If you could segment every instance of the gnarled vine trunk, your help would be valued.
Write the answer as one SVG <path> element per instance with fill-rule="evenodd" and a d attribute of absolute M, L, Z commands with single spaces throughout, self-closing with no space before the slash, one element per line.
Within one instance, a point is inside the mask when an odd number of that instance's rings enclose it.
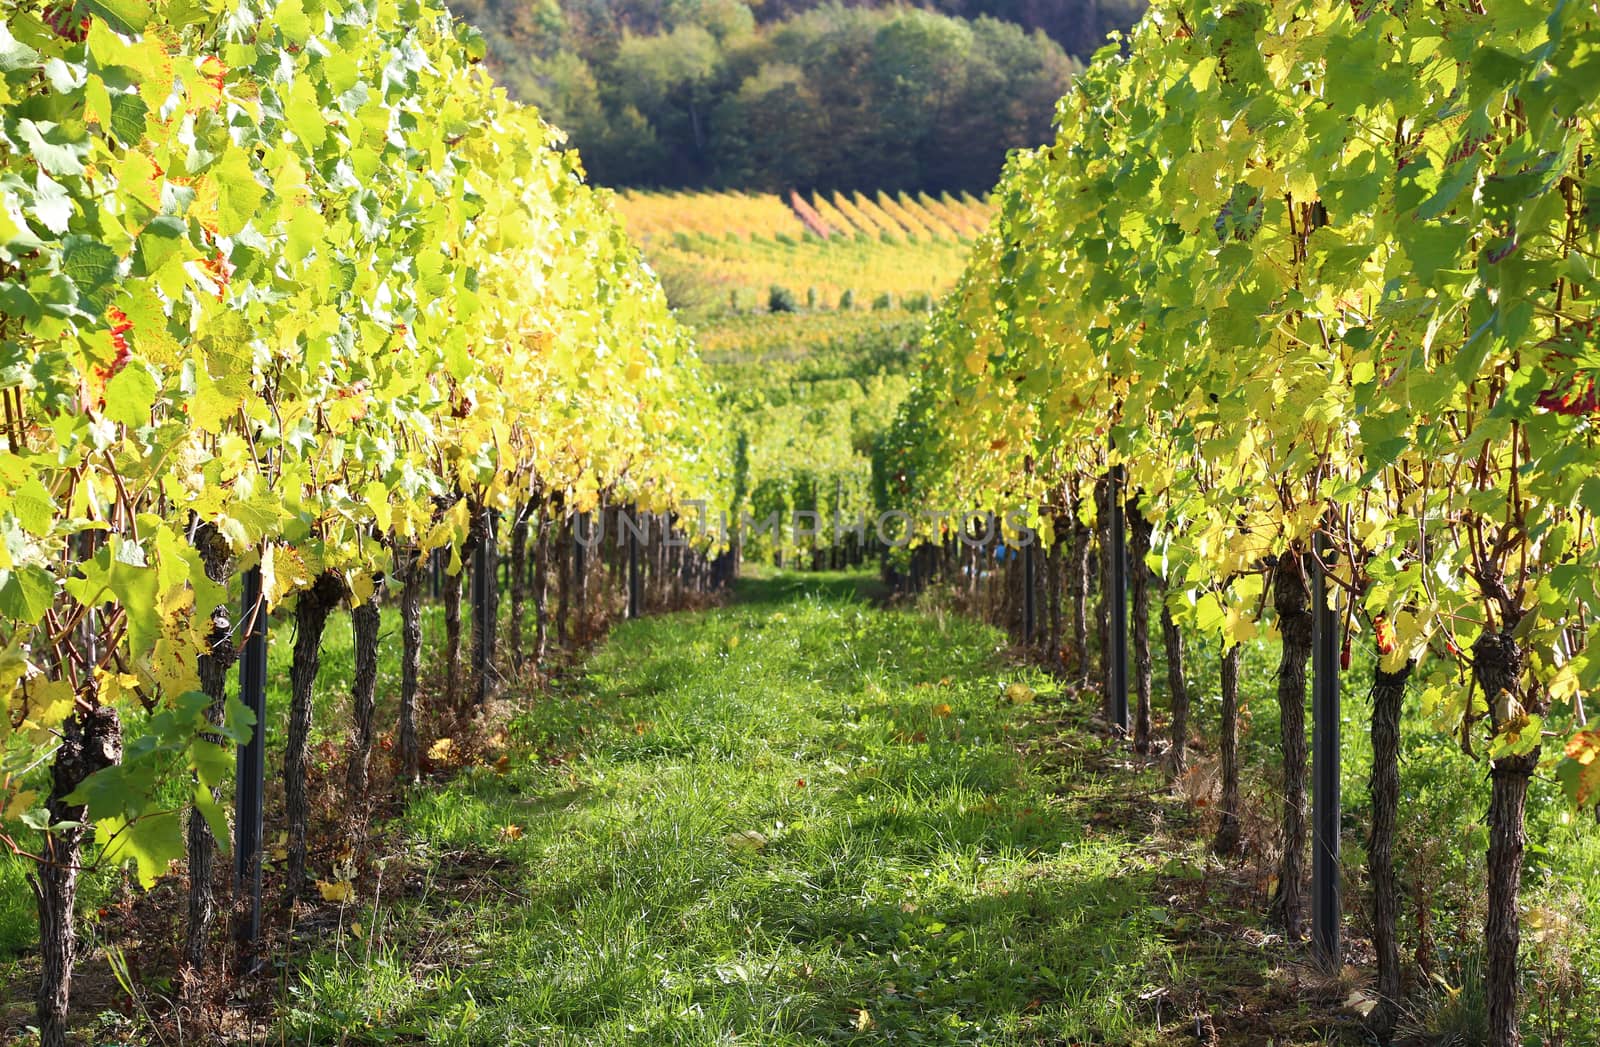
<path fill-rule="evenodd" d="M 1369 1016 L 1369 1025 L 1384 1040 L 1392 1035 L 1399 1016 L 1401 977 L 1398 931 L 1398 884 L 1393 857 L 1400 788 L 1399 761 L 1400 726 L 1404 693 L 1414 665 L 1409 662 L 1393 673 L 1375 668 L 1372 690 L 1373 707 L 1371 729 L 1373 764 L 1370 780 L 1371 821 L 1368 844 L 1368 861 L 1371 890 L 1373 944 L 1377 962 L 1377 1005 Z"/>
<path fill-rule="evenodd" d="M 1518 901 L 1525 845 L 1525 805 L 1529 782 L 1539 760 L 1540 747 L 1536 744 L 1529 752 L 1502 756 L 1492 761 L 1487 864 L 1488 902 L 1485 935 L 1487 951 L 1486 990 L 1489 1047 L 1521 1047 L 1518 1017 L 1520 931 Z M 1516 622 L 1507 621 L 1502 632 L 1485 631 L 1473 646 L 1473 671 L 1491 712 L 1491 723 L 1497 734 L 1504 724 L 1499 711 L 1502 694 L 1517 695 L 1526 655 L 1513 634 Z M 1529 699 L 1528 713 L 1543 714 L 1543 703 Z"/>
<path fill-rule="evenodd" d="M 583 529 L 581 525 L 585 514 L 580 514 L 574 526 L 573 565 L 575 612 L 576 618 L 574 632 L 576 645 L 580 647 L 587 641 L 588 621 L 587 593 L 589 576 L 591 569 L 591 549 L 584 544 L 581 533 Z M 599 549 L 603 554 L 603 538 Z M 592 527 L 587 534 L 592 538 Z"/>
<path fill-rule="evenodd" d="M 314 687 L 320 664 L 320 644 L 329 615 L 343 597 L 344 586 L 337 576 L 329 572 L 323 574 L 308 588 L 298 595 L 296 611 L 296 638 L 291 669 L 291 706 L 284 758 L 284 780 L 288 842 L 285 893 L 290 901 L 299 896 L 306 875 L 309 810 L 307 791 L 307 759 L 312 718 Z"/>
<path fill-rule="evenodd" d="M 559 644 L 565 649 L 570 649 L 569 612 L 570 595 L 576 544 L 574 536 L 572 517 L 569 515 L 563 518 L 560 530 L 558 553 L 560 560 L 560 584 L 557 613 L 557 636 Z"/>
<path fill-rule="evenodd" d="M 480 706 L 493 697 L 498 683 L 495 666 L 495 633 L 498 574 L 496 564 L 495 519 L 491 512 L 475 502 L 472 506 L 471 520 L 464 554 L 464 570 L 473 570 L 469 613 L 473 667 L 473 702 Z"/>
<path fill-rule="evenodd" d="M 1304 932 L 1304 884 L 1307 837 L 1307 743 L 1305 721 L 1307 668 L 1312 652 L 1314 615 L 1311 610 L 1309 576 L 1303 552 L 1293 549 L 1280 556 L 1273 573 L 1273 597 L 1282 643 L 1277 681 L 1283 773 L 1282 851 L 1277 884 L 1271 904 L 1272 916 L 1291 941 L 1302 939 Z"/>
<path fill-rule="evenodd" d="M 1063 540 L 1057 536 L 1052 542 L 1046 554 L 1046 572 L 1045 585 L 1048 621 L 1047 646 L 1047 662 L 1053 670 L 1059 672 L 1064 667 L 1061 656 L 1062 634 L 1062 559 L 1066 547 Z M 1059 523 L 1056 534 L 1060 534 Z"/>
<path fill-rule="evenodd" d="M 374 733 L 374 714 L 376 694 L 380 614 L 378 602 L 380 591 L 376 586 L 368 599 L 360 602 L 352 610 L 354 673 L 352 685 L 352 709 L 354 733 L 347 775 L 347 782 L 352 816 L 360 820 L 368 790 L 369 766 Z"/>
<path fill-rule="evenodd" d="M 1243 649 L 1237 644 L 1230 644 L 1223 653 L 1220 668 L 1221 704 L 1219 730 L 1220 793 L 1218 830 L 1213 841 L 1213 851 L 1222 856 L 1233 856 L 1238 850 L 1240 842 L 1238 754 L 1239 732 L 1239 674 Z"/>
<path fill-rule="evenodd" d="M 122 727 L 114 709 L 101 706 L 69 716 L 62 724 L 62 739 L 52 764 L 52 788 L 46 805 L 51 824 L 69 823 L 45 835 L 41 862 L 30 877 L 39 915 L 41 972 L 35 1007 L 42 1047 L 68 1047 L 67 1028 L 71 983 L 77 958 L 74 911 L 83 841 L 93 830 L 81 824 L 86 808 L 65 801 L 91 774 L 120 762 L 122 754 Z"/>

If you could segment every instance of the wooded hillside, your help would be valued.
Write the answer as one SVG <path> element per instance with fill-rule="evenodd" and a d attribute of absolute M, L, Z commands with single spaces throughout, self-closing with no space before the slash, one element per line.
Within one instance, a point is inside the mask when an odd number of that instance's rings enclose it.
<path fill-rule="evenodd" d="M 1082 3 L 1053 12 L 1013 12 L 982 3 L 946 5 L 952 13 L 908 7 L 878 8 L 790 3 L 755 8 L 733 0 L 667 4 L 551 2 L 522 9 L 494 0 L 461 0 L 455 8 L 483 31 L 498 79 L 568 132 L 594 180 L 606 185 L 677 188 L 987 190 L 1010 149 L 1036 145 L 1048 137 L 1054 106 L 1080 65 L 1061 40 L 1085 55 L 1137 12 Z"/>

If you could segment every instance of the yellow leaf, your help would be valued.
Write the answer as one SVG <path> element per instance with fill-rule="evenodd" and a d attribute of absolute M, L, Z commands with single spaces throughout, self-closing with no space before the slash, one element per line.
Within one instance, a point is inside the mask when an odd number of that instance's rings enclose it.
<path fill-rule="evenodd" d="M 447 519 L 443 519 L 434 524 L 421 544 L 421 552 L 425 554 L 448 545 L 453 541 L 455 534 L 451 522 Z"/>
<path fill-rule="evenodd" d="M 1256 622 L 1238 608 L 1230 606 L 1226 609 L 1224 629 L 1225 636 L 1230 644 L 1240 644 L 1255 638 L 1258 630 Z"/>
<path fill-rule="evenodd" d="M 324 901 L 340 903 L 346 903 L 354 899 L 353 884 L 347 880 L 343 880 L 331 882 L 318 880 L 317 887 Z"/>
<path fill-rule="evenodd" d="M 14 633 L 9 644 L 0 654 L 0 709 L 9 708 L 15 687 L 26 675 L 29 670 L 29 663 L 21 652 L 23 639 L 27 631 L 18 629 Z"/>
<path fill-rule="evenodd" d="M 61 680 L 38 680 L 26 685 L 26 714 L 22 722 L 24 728 L 42 731 L 54 730 L 72 713 L 77 693 L 69 681 Z"/>
<path fill-rule="evenodd" d="M 37 790 L 23 790 L 16 793 L 7 805 L 4 812 L 4 818 L 8 820 L 15 820 L 31 808 L 38 795 Z"/>
<path fill-rule="evenodd" d="M 261 567 L 264 593 L 269 611 L 274 610 L 284 598 L 298 589 L 310 585 L 311 575 L 300 555 L 289 547 L 269 544 L 263 552 Z"/>
<path fill-rule="evenodd" d="M 108 705 L 116 704 L 125 694 L 131 694 L 139 685 L 139 678 L 134 674 L 112 672 L 97 668 L 95 673 L 97 694 L 101 702 Z"/>
<path fill-rule="evenodd" d="M 363 499 L 380 530 L 386 532 L 390 530 L 392 517 L 388 488 L 380 481 L 372 480 L 363 490 Z"/>
<path fill-rule="evenodd" d="M 370 571 L 361 571 L 352 573 L 349 579 L 349 586 L 353 605 L 359 605 L 364 604 L 369 601 L 375 589 L 375 581 Z"/>
<path fill-rule="evenodd" d="M 1580 688 L 1578 676 L 1576 670 L 1576 663 L 1570 661 L 1557 672 L 1548 685 L 1548 690 L 1552 703 L 1570 703 L 1578 693 Z"/>
<path fill-rule="evenodd" d="M 455 746 L 452 738 L 443 737 L 436 740 L 430 747 L 427 754 L 429 759 L 437 763 L 447 762 L 453 757 Z"/>
<path fill-rule="evenodd" d="M 745 830 L 730 834 L 724 838 L 724 843 L 733 850 L 759 851 L 764 848 L 768 842 L 767 836 L 755 830 Z"/>

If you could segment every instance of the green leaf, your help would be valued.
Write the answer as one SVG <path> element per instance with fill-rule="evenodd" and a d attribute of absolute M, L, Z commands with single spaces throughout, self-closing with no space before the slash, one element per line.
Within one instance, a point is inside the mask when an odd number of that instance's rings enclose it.
<path fill-rule="evenodd" d="M 223 853 L 228 853 L 232 835 L 225 810 L 213 797 L 210 789 L 202 785 L 196 788 L 194 798 L 195 809 L 201 813 Z"/>
<path fill-rule="evenodd" d="M 89 152 L 89 142 L 86 136 L 71 137 L 60 125 L 48 122 L 37 122 L 27 119 L 17 119 L 15 136 L 25 147 L 42 171 L 54 177 L 82 175 L 85 169 L 83 162 Z"/>
<path fill-rule="evenodd" d="M 231 753 L 220 745 L 197 737 L 190 749 L 190 765 L 201 783 L 208 789 L 217 785 L 226 779 L 233 769 L 234 761 Z"/>
<path fill-rule="evenodd" d="M 290 261 L 297 264 L 303 261 L 321 241 L 326 226 L 320 213 L 311 208 L 297 208 L 290 217 L 288 225 L 286 251 L 286 255 Z"/>
<path fill-rule="evenodd" d="M 29 213 L 53 234 L 62 235 L 68 230 L 74 211 L 74 200 L 65 188 L 51 179 L 41 169 L 35 181 L 35 188 Z"/>
<path fill-rule="evenodd" d="M 322 74 L 334 96 L 341 95 L 353 88 L 359 79 L 359 64 L 353 56 L 342 50 L 336 49 L 322 59 Z"/>
<path fill-rule="evenodd" d="M 236 697 L 229 697 L 224 706 L 224 717 L 220 733 L 240 746 L 247 744 L 252 736 L 256 721 L 255 713 L 245 704 Z"/>
<path fill-rule="evenodd" d="M 350 199 L 350 212 L 362 233 L 369 240 L 379 240 L 384 236 L 388 226 L 388 218 L 385 214 L 381 201 L 375 192 L 368 189 L 362 189 L 353 194 Z"/>
<path fill-rule="evenodd" d="M 39 303 L 25 287 L 10 281 L 0 281 L 0 311 L 9 316 L 20 317 L 30 324 L 38 323 L 44 315 Z"/>
<path fill-rule="evenodd" d="M 1446 223 L 1420 223 L 1408 229 L 1403 242 L 1408 256 L 1412 261 L 1416 277 L 1421 283 L 1431 285 L 1439 270 L 1454 267 L 1453 263 L 1460 259 L 1470 231 L 1465 225 Z"/>
<path fill-rule="evenodd" d="M 148 0 L 83 0 L 84 6 L 92 13 L 104 19 L 119 33 L 129 36 L 141 33 L 150 22 L 151 8 Z"/>
<path fill-rule="evenodd" d="M 56 511 L 56 505 L 51 494 L 35 476 L 28 480 L 11 493 L 11 510 L 25 531 L 37 537 L 44 537 L 51 532 Z"/>
<path fill-rule="evenodd" d="M 60 265 L 62 272 L 69 277 L 86 303 L 86 311 L 97 314 L 102 312 L 117 275 L 119 258 L 111 248 L 90 237 L 75 234 L 65 237 Z"/>
<path fill-rule="evenodd" d="M 243 230 L 256 215 L 266 198 L 266 190 L 256 179 L 248 154 L 241 148 L 231 147 L 210 173 L 211 178 L 215 179 L 219 189 L 218 210 L 218 232 L 225 236 L 232 236 Z"/>
<path fill-rule="evenodd" d="M 25 826 L 40 832 L 48 832 L 52 828 L 48 809 L 43 807 L 34 807 L 23 813 L 19 819 Z"/>
<path fill-rule="evenodd" d="M 326 138 L 327 125 L 317 95 L 315 86 L 309 76 L 299 76 L 291 88 L 285 109 L 285 117 L 291 129 L 312 150 L 320 149 Z"/>
<path fill-rule="evenodd" d="M 111 130 L 117 140 L 129 146 L 135 146 L 142 142 L 146 136 L 148 108 L 142 97 L 138 93 L 129 92 L 116 95 L 112 97 Z"/>
<path fill-rule="evenodd" d="M 282 0 L 270 18 L 286 39 L 292 43 L 302 46 L 308 40 L 312 32 L 311 20 L 306 16 L 302 0 Z"/>
<path fill-rule="evenodd" d="M 25 565 L 11 571 L 0 588 L 0 616 L 34 626 L 40 621 L 53 603 L 56 593 L 55 579 L 48 571 L 33 565 Z"/>
<path fill-rule="evenodd" d="M 135 429 L 150 424 L 152 408 L 158 392 L 157 382 L 145 366 L 134 362 L 126 366 L 107 383 L 105 397 L 106 404 L 105 413 L 107 417 Z"/>
<path fill-rule="evenodd" d="M 1529 65 L 1524 59 L 1493 46 L 1482 46 L 1474 52 L 1471 64 L 1470 77 L 1473 86 L 1486 93 L 1496 92 L 1522 79 L 1529 72 Z"/>
<path fill-rule="evenodd" d="M 233 393 L 222 383 L 212 378 L 206 370 L 197 368 L 195 377 L 196 387 L 188 402 L 188 412 L 191 422 L 202 431 L 218 434 L 222 431 L 223 422 L 231 416 L 239 407 L 243 395 Z"/>
<path fill-rule="evenodd" d="M 137 238 L 138 258 L 143 267 L 144 275 L 153 275 L 161 271 L 167 263 L 187 243 L 187 228 L 181 219 L 170 216 L 160 216 L 151 220 Z"/>
<path fill-rule="evenodd" d="M 17 70 L 35 68 L 39 64 L 40 56 L 38 52 L 15 39 L 5 21 L 0 20 L 0 73 L 8 73 Z"/>
<path fill-rule="evenodd" d="M 106 582 L 127 614 L 130 650 L 136 659 L 148 654 L 153 648 L 161 630 L 161 618 L 157 604 L 158 586 L 157 572 L 154 568 L 137 566 L 117 560 L 111 564 Z"/>
<path fill-rule="evenodd" d="M 168 872 L 171 863 L 182 859 L 186 851 L 180 812 L 164 811 L 142 815 L 129 822 L 117 817 L 97 824 L 97 836 L 106 844 L 105 858 L 120 865 L 130 859 L 135 862 L 138 879 L 142 888 L 149 889 Z"/>
<path fill-rule="evenodd" d="M 1543 726 L 1542 716 L 1529 714 L 1524 724 L 1514 730 L 1504 729 L 1491 740 L 1489 754 L 1491 759 L 1499 759 L 1506 756 L 1523 755 L 1532 751 L 1542 743 L 1541 733 Z M 1527 618 L 1537 618 L 1535 614 Z"/>
<path fill-rule="evenodd" d="M 1591 477 L 1584 482 L 1579 492 L 1579 502 L 1593 516 L 1600 517 L 1600 477 Z"/>
<path fill-rule="evenodd" d="M 178 28 L 205 23 L 211 19 L 213 13 L 202 0 L 174 0 L 165 8 L 165 21 L 174 28 Z"/>
<path fill-rule="evenodd" d="M 1226 613 L 1215 595 L 1211 593 L 1205 593 L 1196 601 L 1194 609 L 1196 628 L 1206 634 L 1220 633 L 1226 621 Z"/>
<path fill-rule="evenodd" d="M 1476 178 L 1481 161 L 1481 154 L 1474 154 L 1471 158 L 1458 164 L 1454 173 L 1440 185 L 1433 195 L 1418 208 L 1416 217 L 1425 221 L 1430 221 L 1445 213 L 1464 189 Z"/>

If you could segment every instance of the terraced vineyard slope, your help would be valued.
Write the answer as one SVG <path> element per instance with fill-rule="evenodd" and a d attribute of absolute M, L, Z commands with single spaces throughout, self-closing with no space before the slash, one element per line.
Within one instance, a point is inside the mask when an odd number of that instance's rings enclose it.
<path fill-rule="evenodd" d="M 694 193 L 654 193 L 623 191 L 615 203 L 629 233 L 638 240 L 679 306 L 698 312 L 869 307 L 886 308 L 901 302 L 924 303 L 952 287 L 961 270 L 972 240 L 988 222 L 991 205 L 966 194 L 813 193 L 763 194 L 740 192 Z"/>

